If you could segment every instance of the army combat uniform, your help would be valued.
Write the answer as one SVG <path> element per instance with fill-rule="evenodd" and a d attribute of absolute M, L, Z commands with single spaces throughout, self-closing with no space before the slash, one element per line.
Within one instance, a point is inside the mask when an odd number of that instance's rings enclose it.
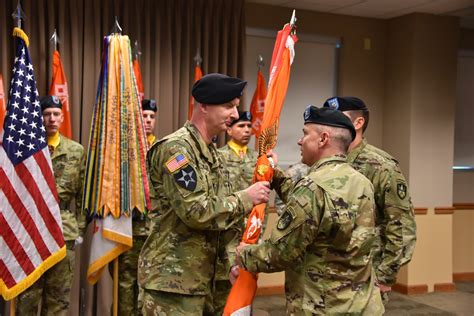
<path fill-rule="evenodd" d="M 373 189 L 372 184 L 363 176 L 347 164 L 343 156 L 332 156 L 318 161 L 311 168 L 308 175 L 296 184 L 280 170 L 276 169 L 272 186 L 287 205 L 276 226 L 272 230 L 270 238 L 261 244 L 245 247 L 241 253 L 241 265 L 250 272 L 276 272 L 295 267 L 297 281 L 287 294 L 291 299 L 287 306 L 287 313 L 299 315 L 352 314 L 381 315 L 384 310 L 379 291 L 375 284 L 375 277 L 372 266 L 372 249 L 375 235 Z"/>
<path fill-rule="evenodd" d="M 416 240 L 416 226 L 413 207 L 410 198 L 406 181 L 396 161 L 388 154 L 369 144 L 364 138 L 361 143 L 348 154 L 348 162 L 357 170 L 366 176 L 374 186 L 376 209 L 375 215 L 376 225 L 376 245 L 374 255 L 374 265 L 378 281 L 390 286 L 395 283 L 397 274 L 401 266 L 409 262 L 414 251 Z"/>
<path fill-rule="evenodd" d="M 309 166 L 301 162 L 299 162 L 289 166 L 287 170 L 285 170 L 285 174 L 289 177 L 295 182 L 299 181 L 301 179 L 307 175 L 309 170 Z M 285 204 L 283 202 L 277 195 L 275 198 L 275 206 L 277 214 L 280 216 L 283 212 L 285 208 Z"/>
<path fill-rule="evenodd" d="M 41 315 L 66 315 L 70 304 L 70 294 L 73 281 L 75 261 L 75 253 L 74 248 L 75 240 L 84 235 L 86 224 L 85 217 L 82 211 L 82 200 L 85 159 L 83 146 L 78 143 L 59 134 L 59 143 L 55 149 L 50 147 L 52 163 L 56 186 L 59 197 L 59 202 L 64 238 L 67 249 L 66 257 L 43 274 L 41 278 L 28 289 L 18 296 L 17 315 L 36 315 L 39 302 L 43 297 Z M 74 213 L 69 206 L 74 198 L 76 206 Z"/>
<path fill-rule="evenodd" d="M 233 192 L 228 177 L 223 172 L 223 161 L 214 144 L 207 145 L 194 125 L 188 121 L 182 128 L 159 141 L 148 152 L 148 163 L 151 183 L 157 195 L 157 206 L 160 212 L 139 256 L 138 278 L 140 286 L 144 289 L 143 302 L 143 315 L 200 315 L 214 312 L 208 309 L 213 303 L 205 300 L 210 294 L 215 282 L 218 243 L 220 231 L 228 230 L 241 220 L 253 207 L 251 199 L 245 191 Z M 231 262 L 234 258 L 219 258 Z"/>

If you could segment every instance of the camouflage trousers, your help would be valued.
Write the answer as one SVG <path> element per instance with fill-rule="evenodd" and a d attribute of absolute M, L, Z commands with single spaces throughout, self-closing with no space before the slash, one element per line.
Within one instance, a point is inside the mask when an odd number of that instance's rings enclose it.
<path fill-rule="evenodd" d="M 229 280 L 216 280 L 211 294 L 206 297 L 205 308 L 206 309 L 205 314 L 210 315 L 222 316 L 226 302 L 232 286 Z"/>
<path fill-rule="evenodd" d="M 66 241 L 67 253 L 66 257 L 43 274 L 41 278 L 36 281 L 31 287 L 18 296 L 17 301 L 16 314 L 24 316 L 36 316 L 40 302 L 42 300 L 41 309 L 41 315 L 66 315 L 70 305 L 70 296 L 74 273 L 75 260 L 74 241 Z"/>
<path fill-rule="evenodd" d="M 144 289 L 143 288 L 141 293 L 143 306 L 142 310 L 142 314 L 146 316 L 151 315 L 195 315 L 218 316 L 222 315 L 231 286 L 230 281 L 216 281 L 214 287 L 212 294 L 206 296 L 202 295 L 189 295 Z"/>
<path fill-rule="evenodd" d="M 119 256 L 119 263 L 118 302 L 118 314 L 122 316 L 133 316 L 138 315 L 142 307 L 139 298 L 139 288 L 137 280 L 138 257 L 145 241 L 148 236 L 133 236 L 133 247 L 128 251 Z M 113 278 L 113 264 L 109 264 L 109 271 Z"/>

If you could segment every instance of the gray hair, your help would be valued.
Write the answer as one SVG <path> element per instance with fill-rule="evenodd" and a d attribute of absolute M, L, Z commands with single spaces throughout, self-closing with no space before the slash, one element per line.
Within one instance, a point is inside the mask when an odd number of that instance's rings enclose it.
<path fill-rule="evenodd" d="M 316 129 L 318 133 L 326 132 L 328 134 L 332 144 L 338 149 L 342 151 L 344 154 L 347 153 L 349 147 L 352 141 L 352 137 L 351 133 L 348 129 L 340 127 L 336 127 L 324 125 L 316 124 Z"/>

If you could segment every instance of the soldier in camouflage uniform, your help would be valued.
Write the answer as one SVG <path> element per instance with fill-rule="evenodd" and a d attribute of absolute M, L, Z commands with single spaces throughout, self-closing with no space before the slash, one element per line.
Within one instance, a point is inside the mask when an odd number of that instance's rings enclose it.
<path fill-rule="evenodd" d="M 290 178 L 295 182 L 299 181 L 301 179 L 307 175 L 309 171 L 309 167 L 301 161 L 299 162 L 289 166 L 287 170 L 285 172 L 286 176 Z M 285 205 L 281 199 L 277 196 L 275 198 L 275 208 L 278 215 L 278 216 L 282 215 L 285 208 Z"/>
<path fill-rule="evenodd" d="M 42 299 L 41 315 L 67 315 L 70 303 L 70 294 L 73 281 L 75 262 L 75 245 L 82 243 L 82 239 L 86 226 L 85 216 L 82 211 L 82 200 L 85 159 L 83 146 L 65 137 L 58 132 L 63 120 L 62 105 L 58 97 L 50 96 L 41 99 L 41 107 L 48 140 L 56 186 L 58 192 L 64 239 L 66 243 L 67 253 L 66 257 L 43 274 L 40 279 L 18 297 L 17 315 L 37 315 L 37 309 Z M 75 199 L 75 211 L 71 210 L 70 204 Z"/>
<path fill-rule="evenodd" d="M 247 146 L 250 140 L 252 128 L 251 122 L 252 118 L 251 113 L 247 111 L 239 111 L 239 117 L 233 121 L 231 125 L 227 130 L 227 134 L 231 138 L 229 142 L 218 151 L 222 154 L 225 164 L 225 168 L 229 175 L 229 179 L 232 187 L 232 191 L 237 191 L 244 190 L 252 184 L 254 170 L 257 159 L 257 153 Z M 219 260 L 216 270 L 216 280 L 215 289 L 212 294 L 212 301 L 216 314 L 223 311 L 231 288 L 228 272 L 230 268 L 228 260 Z M 219 242 L 219 257 L 223 258 L 227 258 L 228 252 L 235 253 L 235 247 L 240 242 L 243 231 L 245 227 L 245 218 L 241 218 L 243 219 L 233 227 L 230 231 L 222 232 Z"/>
<path fill-rule="evenodd" d="M 128 251 L 119 256 L 119 260 L 118 305 L 118 312 L 120 316 L 136 315 L 140 315 L 141 303 L 138 298 L 139 290 L 137 279 L 138 257 L 148 235 L 148 230 L 149 222 L 144 214 L 134 211 L 132 219 L 133 225 L 133 247 Z M 157 105 L 155 99 L 146 99 L 142 101 L 142 115 L 149 148 L 156 142 L 156 138 L 153 133 L 156 120 Z M 110 273 L 113 274 L 113 268 L 110 264 L 109 269 Z M 152 197 L 153 199 L 153 192 L 151 192 Z"/>
<path fill-rule="evenodd" d="M 374 185 L 376 209 L 376 249 L 374 253 L 374 264 L 377 278 L 385 303 L 388 299 L 387 293 L 391 291 L 391 287 L 396 281 L 396 277 L 400 267 L 406 264 L 410 261 L 414 251 L 416 240 L 416 224 L 414 216 L 414 211 L 411 201 L 406 180 L 402 173 L 398 163 L 392 156 L 380 149 L 367 143 L 363 136 L 369 122 L 369 111 L 363 101 L 354 97 L 335 97 L 327 100 L 323 106 L 340 110 L 352 120 L 357 132 L 356 138 L 351 144 L 348 156 L 348 162 L 357 170 L 366 176 Z"/>
<path fill-rule="evenodd" d="M 310 106 L 305 110 L 303 136 L 298 143 L 301 147 L 302 162 L 310 166 L 309 175 L 295 183 L 277 168 L 271 185 L 287 205 L 272 231 L 269 239 L 260 245 L 240 246 L 238 252 L 241 266 L 251 272 L 272 272 L 293 269 L 298 272 L 293 286 L 287 297 L 292 297 L 287 303 L 287 314 L 311 314 L 324 315 L 328 314 L 381 315 L 384 310 L 379 291 L 375 284 L 375 276 L 372 264 L 372 252 L 375 233 L 374 220 L 374 201 L 373 188 L 370 181 L 351 167 L 346 161 L 345 154 L 350 143 L 355 137 L 355 130 L 349 119 L 339 112 L 334 110 Z"/>
<path fill-rule="evenodd" d="M 223 160 L 212 141 L 217 134 L 226 130 L 237 116 L 236 108 L 246 82 L 239 79 L 219 74 L 208 74 L 194 84 L 192 94 L 196 101 L 191 121 L 186 122 L 184 127 L 160 140 L 152 146 L 147 156 L 151 183 L 157 194 L 157 201 L 160 212 L 146 241 L 139 256 L 138 279 L 143 292 L 143 315 L 196 315 L 221 313 L 213 305 L 211 292 L 215 289 L 216 266 L 218 259 L 229 261 L 235 258 L 218 258 L 217 252 L 219 248 L 220 232 L 227 231 L 249 213 L 254 205 L 268 201 L 269 183 L 265 182 L 255 184 L 244 190 L 233 192 L 228 176 L 225 172 Z"/>

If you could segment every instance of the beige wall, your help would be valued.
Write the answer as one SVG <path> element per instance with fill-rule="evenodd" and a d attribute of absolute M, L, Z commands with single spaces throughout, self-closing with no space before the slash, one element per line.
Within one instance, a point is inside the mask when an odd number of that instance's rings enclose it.
<path fill-rule="evenodd" d="M 460 273 L 467 272 L 474 273 L 474 210 L 456 210 L 453 217 L 453 273 Z"/>
<path fill-rule="evenodd" d="M 338 91 L 338 95 L 355 95 L 363 99 L 371 109 L 371 122 L 366 135 L 372 143 L 378 146 L 382 146 L 382 124 L 384 92 L 386 32 L 386 24 L 384 20 L 339 15 L 300 10 L 296 11 L 297 18 L 298 32 L 302 34 L 321 35 L 342 38 L 342 45 L 340 52 Z M 251 27 L 275 30 L 279 29 L 290 20 L 292 10 L 288 8 L 278 7 L 251 3 L 247 3 L 245 9 L 247 27 Z M 365 37 L 371 40 L 371 50 L 365 50 L 363 46 Z M 298 49 L 296 44 L 296 54 L 298 54 Z"/>

